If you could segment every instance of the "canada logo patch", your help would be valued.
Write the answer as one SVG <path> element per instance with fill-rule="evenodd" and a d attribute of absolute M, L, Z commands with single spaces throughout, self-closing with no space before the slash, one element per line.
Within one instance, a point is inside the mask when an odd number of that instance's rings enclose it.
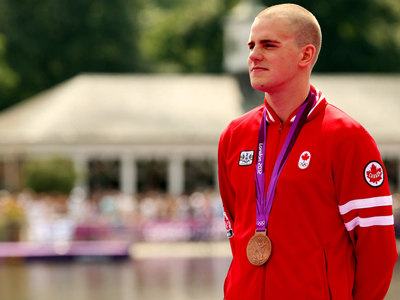
<path fill-rule="evenodd" d="M 301 169 L 307 169 L 310 164 L 311 155 L 310 152 L 306 151 L 304 151 L 300 156 L 300 158 L 298 162 L 298 167 Z"/>
<path fill-rule="evenodd" d="M 242 151 L 240 154 L 239 162 L 239 166 L 247 166 L 252 164 L 253 162 L 254 155 L 254 151 Z"/>
<path fill-rule="evenodd" d="M 234 233 L 233 232 L 233 228 L 232 230 L 231 224 L 225 212 L 223 214 L 224 218 L 226 231 L 227 233 L 227 237 L 229 238 L 233 237 Z"/>
<path fill-rule="evenodd" d="M 383 168 L 379 162 L 375 161 L 370 161 L 367 165 L 364 170 L 364 178 L 367 183 L 371 186 L 373 187 L 377 187 L 381 186 L 384 181 L 384 175 Z"/>

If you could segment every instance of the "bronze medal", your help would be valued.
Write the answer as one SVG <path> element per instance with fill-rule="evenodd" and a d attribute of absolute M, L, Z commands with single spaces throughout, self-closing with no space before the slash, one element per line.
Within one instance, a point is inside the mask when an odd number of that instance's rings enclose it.
<path fill-rule="evenodd" d="M 270 240 L 265 231 L 256 231 L 255 235 L 251 238 L 247 246 L 247 256 L 250 263 L 256 266 L 260 266 L 267 262 L 271 255 L 272 251 L 272 244 Z"/>

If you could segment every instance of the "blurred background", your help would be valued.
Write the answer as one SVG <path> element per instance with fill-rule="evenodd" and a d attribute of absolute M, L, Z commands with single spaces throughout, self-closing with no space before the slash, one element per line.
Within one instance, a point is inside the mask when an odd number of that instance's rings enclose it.
<path fill-rule="evenodd" d="M 265 7 L 284 2 L 265 0 L 55 0 L 28 1 L 0 0 L 0 300 L 96 299 L 223 299 L 223 282 L 231 260 L 230 247 L 227 241 L 217 180 L 217 146 L 220 133 L 231 120 L 263 102 L 263 94 L 251 89 L 247 71 L 247 40 L 254 17 Z M 322 50 L 312 76 L 312 83 L 324 93 L 328 100 L 358 120 L 375 138 L 384 160 L 394 201 L 396 236 L 400 237 L 400 8 L 399 0 L 292 0 L 314 13 L 321 25 L 323 36 Z M 400 267 L 397 263 L 387 300 L 400 299 Z"/>

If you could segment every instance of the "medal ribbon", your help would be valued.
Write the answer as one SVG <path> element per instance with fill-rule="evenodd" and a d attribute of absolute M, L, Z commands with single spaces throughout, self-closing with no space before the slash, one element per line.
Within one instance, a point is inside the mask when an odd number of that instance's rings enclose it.
<path fill-rule="evenodd" d="M 255 175 L 256 187 L 256 219 L 257 231 L 265 231 L 267 226 L 276 189 L 277 182 L 285 163 L 306 120 L 308 115 L 315 103 L 316 97 L 314 93 L 311 90 L 305 102 L 301 106 L 289 131 L 274 167 L 271 177 L 267 192 L 267 196 L 265 198 L 265 164 L 266 142 L 267 125 L 266 118 L 266 108 L 264 108 L 261 124 L 259 130 L 257 160 Z"/>

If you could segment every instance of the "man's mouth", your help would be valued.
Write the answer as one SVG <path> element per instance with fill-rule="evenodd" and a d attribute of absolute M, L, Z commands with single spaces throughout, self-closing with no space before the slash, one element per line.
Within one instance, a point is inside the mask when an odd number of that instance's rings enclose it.
<path fill-rule="evenodd" d="M 251 67 L 251 72 L 258 72 L 267 71 L 268 69 L 264 67 L 256 66 L 252 68 Z"/>

